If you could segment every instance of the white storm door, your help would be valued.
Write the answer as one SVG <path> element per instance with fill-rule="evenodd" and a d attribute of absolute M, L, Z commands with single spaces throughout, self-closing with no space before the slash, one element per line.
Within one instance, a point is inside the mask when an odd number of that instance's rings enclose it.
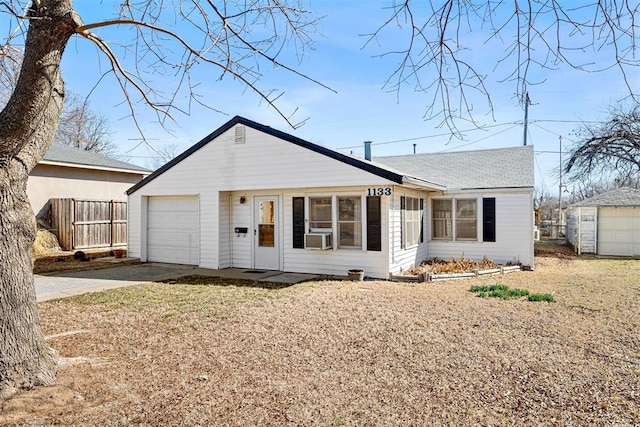
<path fill-rule="evenodd" d="M 278 198 L 275 196 L 255 196 L 254 201 L 254 268 L 258 269 L 277 270 L 280 268 L 279 259 L 279 252 L 280 244 L 279 240 L 278 207 Z"/>

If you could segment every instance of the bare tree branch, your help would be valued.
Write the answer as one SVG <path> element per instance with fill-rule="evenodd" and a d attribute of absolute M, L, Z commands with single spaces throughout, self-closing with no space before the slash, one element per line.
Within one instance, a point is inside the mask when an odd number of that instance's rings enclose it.
<path fill-rule="evenodd" d="M 383 87 L 398 92 L 407 85 L 413 85 L 414 90 L 426 93 L 430 100 L 425 115 L 428 119 L 440 117 L 442 126 L 446 126 L 454 133 L 458 133 L 457 121 L 461 120 L 474 122 L 478 112 L 475 101 L 485 105 L 484 111 L 493 113 L 493 106 L 488 84 L 489 76 L 501 83 L 513 83 L 515 95 L 522 105 L 529 86 L 544 84 L 545 77 L 533 77 L 539 69 L 552 71 L 565 66 L 584 72 L 599 72 L 616 68 L 632 100 L 638 102 L 638 86 L 630 77 L 630 73 L 640 65 L 638 53 L 638 20 L 640 5 L 626 1 L 614 0 L 593 1 L 577 6 L 568 6 L 555 0 L 533 0 L 509 2 L 498 0 L 471 1 L 447 0 L 440 2 L 414 2 L 407 0 L 389 6 L 390 17 L 367 37 L 364 48 L 376 43 L 385 51 L 377 57 L 397 57 L 398 63 Z M 493 51 L 499 43 L 504 47 L 504 54 L 497 60 L 484 62 L 476 56 L 485 52 L 473 51 L 466 45 L 468 38 L 478 39 L 489 32 L 484 44 Z M 398 45 L 396 38 L 394 48 L 384 48 L 384 38 L 401 32 L 404 43 Z"/>
<path fill-rule="evenodd" d="M 598 174 L 613 175 L 620 180 L 626 180 L 639 177 L 640 171 L 640 105 L 636 104 L 630 107 L 611 107 L 609 120 L 600 125 L 585 125 L 577 131 L 577 135 L 580 139 L 570 150 L 570 155 L 564 167 L 566 173 L 571 173 L 571 178 L 576 181 L 585 180 Z"/>

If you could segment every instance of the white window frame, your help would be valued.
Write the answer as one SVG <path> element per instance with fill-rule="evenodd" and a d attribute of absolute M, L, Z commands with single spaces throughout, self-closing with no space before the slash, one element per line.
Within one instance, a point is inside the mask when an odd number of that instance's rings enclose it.
<path fill-rule="evenodd" d="M 454 218 L 455 204 L 453 199 L 449 198 L 439 198 L 437 199 L 432 199 L 431 204 L 431 236 L 432 240 L 441 241 L 454 241 L 455 231 L 455 223 Z M 450 217 L 446 218 L 436 218 L 434 214 L 434 201 L 450 201 Z M 445 231 L 447 227 L 447 223 L 451 223 L 450 227 L 451 231 L 450 237 L 435 237 L 435 231 L 436 229 L 435 222 L 437 220 L 445 223 Z"/>
<path fill-rule="evenodd" d="M 433 198 L 430 205 L 431 211 L 431 239 L 434 241 L 439 241 L 454 242 L 458 241 L 463 242 L 473 242 L 480 241 L 478 234 L 479 229 L 478 224 L 481 224 L 480 212 L 479 208 L 480 204 L 477 197 L 451 197 L 447 198 Z M 476 232 L 474 238 L 458 238 L 458 221 L 461 220 L 470 221 L 470 218 L 458 218 L 457 212 L 458 206 L 458 201 L 471 201 L 475 202 L 476 215 L 475 216 L 475 228 Z M 451 201 L 451 217 L 444 220 L 451 222 L 451 237 L 435 237 L 435 221 L 437 220 L 434 215 L 434 201 Z"/>
<path fill-rule="evenodd" d="M 477 198 L 467 198 L 461 197 L 455 199 L 455 213 L 454 218 L 455 228 L 454 226 L 455 233 L 454 235 L 455 241 L 478 241 L 478 223 L 479 221 L 478 202 Z M 475 221 L 475 237 L 463 237 L 465 238 L 458 237 L 458 229 L 459 221 L 463 221 L 468 222 Z M 475 218 L 467 217 L 462 217 L 458 215 L 458 203 L 462 201 L 473 201 L 475 205 Z"/>
<path fill-rule="evenodd" d="M 307 232 L 311 233 L 316 232 L 332 232 L 333 250 L 364 250 L 366 247 L 366 229 L 364 228 L 366 223 L 366 199 L 361 192 L 342 192 L 338 193 L 309 193 L 305 194 L 305 222 L 307 225 Z M 339 224 L 341 222 L 338 217 L 339 213 L 338 199 L 347 197 L 356 198 L 360 199 L 360 217 L 359 221 L 360 227 L 360 246 L 344 246 L 340 247 Z M 331 220 L 332 228 L 315 228 L 311 227 L 311 200 L 317 198 L 331 198 L 331 208 L 332 216 Z"/>
<path fill-rule="evenodd" d="M 423 233 L 423 209 L 420 209 L 420 203 L 423 199 L 419 197 L 410 196 L 404 195 L 404 209 L 402 213 L 402 240 L 403 238 L 402 247 L 406 249 L 414 248 L 420 245 L 422 242 L 420 238 L 421 232 Z M 409 203 L 414 204 L 417 209 L 408 209 Z M 410 242 L 409 238 L 410 230 L 412 238 Z"/>

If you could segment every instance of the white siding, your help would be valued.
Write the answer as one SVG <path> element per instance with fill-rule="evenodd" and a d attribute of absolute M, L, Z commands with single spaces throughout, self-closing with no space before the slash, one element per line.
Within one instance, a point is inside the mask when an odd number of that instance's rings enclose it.
<path fill-rule="evenodd" d="M 426 229 L 427 207 L 429 203 L 428 193 L 422 192 L 409 191 L 400 187 L 396 187 L 391 201 L 389 231 L 390 253 L 389 273 L 397 274 L 409 268 L 419 264 L 427 258 L 427 253 L 428 247 Z M 402 224 L 401 201 L 401 196 L 419 198 L 424 199 L 423 224 L 423 242 L 416 247 L 402 248 Z"/>
<path fill-rule="evenodd" d="M 244 192 L 266 190 L 271 194 L 282 194 L 282 189 L 291 188 L 293 183 L 299 188 L 321 188 L 332 191 L 347 184 L 351 185 L 372 186 L 391 185 L 389 181 L 362 170 L 250 128 L 246 128 L 245 143 L 235 144 L 235 128 L 228 131 L 129 196 L 130 230 L 144 229 L 142 224 L 145 213 L 139 201 L 141 197 L 160 195 L 196 195 L 200 196 L 201 267 L 220 268 L 229 264 L 224 254 L 220 254 L 221 236 L 226 232 L 224 220 L 220 218 L 220 203 L 219 192 L 230 191 Z M 249 266 L 250 255 L 234 235 L 230 238 L 233 249 L 232 265 Z M 143 242 L 147 236 L 130 231 L 129 249 L 132 256 L 143 257 Z M 232 216 L 231 230 L 236 226 L 253 226 L 237 217 L 234 209 Z M 303 262 L 294 262 L 289 271 L 310 271 Z M 337 264 L 334 260 L 329 261 L 327 255 L 321 255 L 320 264 Z M 332 274 L 345 271 L 342 266 L 329 268 Z M 352 266 L 350 261 L 343 260 L 341 264 Z M 377 267 L 377 271 L 382 271 L 385 267 Z M 308 255 L 300 258 L 306 260 Z"/>
<path fill-rule="evenodd" d="M 288 191 L 283 194 L 284 217 L 283 256 L 284 261 L 283 270 L 294 272 L 311 272 L 322 274 L 346 276 L 349 269 L 363 269 L 367 276 L 378 278 L 388 278 L 388 250 L 385 244 L 388 238 L 388 234 L 384 226 L 387 220 L 386 210 L 387 212 L 390 196 L 381 196 L 382 226 L 382 251 L 372 251 L 353 249 L 336 249 L 334 235 L 334 248 L 330 250 L 293 249 L 292 232 L 293 221 L 292 214 L 292 198 L 309 196 L 315 193 L 326 194 L 336 190 L 328 188 L 321 188 L 306 192 L 294 191 Z M 339 190 L 341 194 L 366 195 L 366 187 L 346 187 Z M 363 235 L 366 235 L 366 220 L 363 224 Z"/>
<path fill-rule="evenodd" d="M 458 258 L 462 256 L 479 261 L 485 256 L 498 263 L 517 262 L 533 268 L 534 264 L 533 249 L 533 203 L 531 191 L 524 190 L 519 192 L 495 192 L 448 194 L 444 197 L 463 198 L 478 197 L 478 231 L 479 241 L 451 241 L 429 240 L 428 245 L 428 258 L 436 257 L 446 259 L 453 257 Z M 482 197 L 495 197 L 496 205 L 496 242 L 482 242 Z M 431 238 L 431 227 L 429 226 L 428 238 Z M 431 203 L 428 203 L 428 210 L 430 214 Z M 428 219 L 430 225 L 431 217 L 429 213 Z"/>
<path fill-rule="evenodd" d="M 231 223 L 231 193 L 227 192 L 222 192 L 219 196 L 220 207 L 219 212 L 219 268 L 227 268 L 232 266 L 232 239 L 231 234 L 232 230 Z"/>
<path fill-rule="evenodd" d="M 567 209 L 567 239 L 578 254 L 587 253 L 596 253 L 596 232 L 598 220 L 597 213 L 597 208 L 593 207 L 576 207 Z"/>
<path fill-rule="evenodd" d="M 247 234 L 239 234 L 233 233 L 231 238 L 232 244 L 232 255 L 231 266 L 238 268 L 252 268 L 252 245 L 254 236 L 252 220 L 252 195 L 245 192 L 233 192 L 231 198 L 232 213 L 231 226 L 232 231 L 237 227 L 245 227 L 249 230 Z M 244 197 L 244 203 L 241 203 L 241 197 Z"/>
<path fill-rule="evenodd" d="M 146 216 L 143 222 L 142 211 L 146 212 L 146 198 L 138 197 L 129 197 L 128 200 L 127 219 L 128 223 L 127 230 L 128 235 L 127 252 L 127 256 L 139 258 L 144 262 L 147 261 L 145 249 L 144 254 L 141 249 L 143 235 L 142 230 L 146 230 Z M 145 205 L 143 210 L 143 200 Z"/>
<path fill-rule="evenodd" d="M 462 193 L 464 197 L 496 197 L 497 223 L 497 243 L 430 241 L 429 213 L 430 207 L 429 193 L 405 189 L 370 173 L 247 127 L 244 143 L 235 143 L 235 129 L 231 129 L 129 196 L 129 247 L 131 255 L 145 260 L 145 199 L 157 195 L 198 195 L 200 202 L 200 266 L 208 268 L 253 268 L 253 197 L 257 195 L 279 195 L 280 205 L 281 268 L 285 271 L 345 276 L 348 269 L 361 267 L 370 277 L 387 278 L 389 273 L 407 269 L 429 257 L 465 256 L 480 259 L 485 255 L 499 262 L 518 260 L 524 264 L 533 266 L 533 211 L 531 191 L 487 193 Z M 369 187 L 394 188 L 390 196 L 381 196 L 382 226 L 382 251 L 332 249 L 326 251 L 292 248 L 292 197 L 303 197 L 312 194 L 359 194 L 364 197 Z M 423 198 L 425 211 L 424 242 L 415 248 L 401 249 L 400 195 Z M 247 227 L 250 233 L 238 236 L 233 231 L 235 227 Z M 239 203 L 243 195 L 246 203 Z"/>

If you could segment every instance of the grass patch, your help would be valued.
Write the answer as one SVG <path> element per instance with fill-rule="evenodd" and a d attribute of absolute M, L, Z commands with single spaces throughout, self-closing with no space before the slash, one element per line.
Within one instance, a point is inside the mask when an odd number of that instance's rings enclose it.
<path fill-rule="evenodd" d="M 474 285 L 470 287 L 470 292 L 476 293 L 479 297 L 486 298 L 491 297 L 505 299 L 503 300 L 519 299 L 526 296 L 529 301 L 541 301 L 554 302 L 554 297 L 550 294 L 532 294 L 526 289 L 514 288 L 510 288 L 506 285 L 500 284 L 495 284 L 493 285 Z"/>
<path fill-rule="evenodd" d="M 552 294 L 548 294 L 548 293 L 544 294 L 536 293 L 537 294 L 532 294 L 528 295 L 528 300 L 531 301 L 536 301 L 534 302 L 541 301 L 554 302 L 554 297 Z"/>

